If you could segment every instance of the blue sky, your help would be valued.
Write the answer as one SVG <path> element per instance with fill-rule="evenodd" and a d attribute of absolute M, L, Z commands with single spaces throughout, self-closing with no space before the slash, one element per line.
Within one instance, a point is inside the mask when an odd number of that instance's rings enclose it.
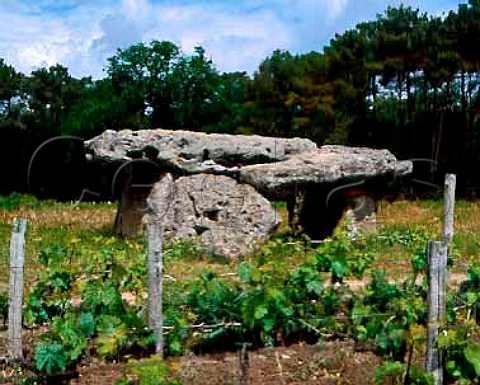
<path fill-rule="evenodd" d="M 188 55 L 197 44 L 203 46 L 220 71 L 245 71 L 252 73 L 263 59 L 276 49 L 285 49 L 295 53 L 301 53 L 313 50 L 321 51 L 333 36 L 355 26 L 359 22 L 374 19 L 377 13 L 382 13 L 388 5 L 400 5 L 401 1 L 389 0 L 179 0 L 0 0 L 0 56 L 17 69 L 26 73 L 39 66 L 49 66 L 58 63 L 67 66 L 75 77 L 92 75 L 95 79 L 102 77 L 107 57 L 112 56 L 118 46 L 124 48 L 141 41 L 168 40 L 175 42 Z M 403 3 L 435 15 L 457 9 L 459 0 L 404 0 Z"/>

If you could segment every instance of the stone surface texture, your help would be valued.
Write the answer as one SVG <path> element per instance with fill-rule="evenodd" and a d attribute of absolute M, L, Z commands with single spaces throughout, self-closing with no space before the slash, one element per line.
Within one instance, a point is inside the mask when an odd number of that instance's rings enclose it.
<path fill-rule="evenodd" d="M 179 174 L 195 174 L 205 172 L 223 174 L 235 174 L 239 167 L 252 164 L 269 163 L 285 160 L 288 156 L 315 149 L 317 145 L 308 139 L 293 138 L 289 139 L 257 136 L 216 134 L 209 134 L 197 132 L 156 129 L 136 131 L 126 130 L 117 132 L 109 130 L 85 143 L 86 152 L 93 159 L 109 162 L 118 162 L 147 157 L 170 169 Z"/>
<path fill-rule="evenodd" d="M 271 164 L 261 164 L 246 166 L 240 170 L 240 181 L 253 185 L 259 191 L 269 197 L 276 198 L 284 198 L 295 193 L 299 189 L 307 188 L 316 185 L 345 183 L 382 176 L 402 176 L 412 172 L 412 163 L 408 161 L 398 161 L 393 154 L 387 150 L 377 150 L 373 149 L 332 145 L 290 156 L 287 160 Z"/>
<path fill-rule="evenodd" d="M 376 198 L 381 196 L 385 182 L 412 173 L 411 161 L 400 161 L 388 150 L 331 145 L 319 147 L 308 139 L 215 134 L 157 129 L 138 131 L 125 130 L 116 132 L 109 130 L 85 143 L 87 158 L 91 161 L 121 166 L 130 161 L 143 160 L 152 163 L 163 173 L 171 173 L 174 177 L 163 181 L 171 184 L 174 191 L 166 216 L 165 232 L 168 237 L 200 237 L 213 253 L 234 257 L 248 253 L 256 244 L 266 241 L 279 224 L 279 215 L 274 212 L 267 199 L 286 202 L 291 229 L 303 231 L 313 239 L 322 239 L 330 234 L 348 206 L 348 191 L 361 184 L 365 190 L 373 187 Z M 129 235 L 138 231 L 136 225 L 139 217 L 145 213 L 138 208 L 154 205 L 157 213 L 161 211 L 158 205 L 165 201 L 165 187 L 157 184 L 151 191 L 147 203 L 145 195 L 150 191 L 140 191 L 136 197 L 132 189 L 124 186 L 122 201 L 117 223 L 117 233 Z"/>
<path fill-rule="evenodd" d="M 273 233 L 280 223 L 280 218 L 268 201 L 262 196 L 250 185 L 240 184 L 234 179 L 229 177 L 206 174 L 200 174 L 179 178 L 175 180 L 162 178 L 160 182 L 155 184 L 147 200 L 151 215 L 156 215 L 163 218 L 165 235 L 167 239 L 199 237 L 210 253 L 214 255 L 223 256 L 234 258 L 253 252 L 255 247 L 262 243 Z"/>

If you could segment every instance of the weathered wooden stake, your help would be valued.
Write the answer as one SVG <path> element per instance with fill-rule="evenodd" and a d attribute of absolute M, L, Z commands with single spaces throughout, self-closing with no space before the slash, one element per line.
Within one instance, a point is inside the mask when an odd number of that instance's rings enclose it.
<path fill-rule="evenodd" d="M 9 291 L 8 337 L 10 350 L 9 355 L 12 360 L 23 359 L 21 334 L 22 332 L 22 315 L 23 293 L 23 277 L 24 257 L 25 235 L 26 227 L 27 223 L 26 219 L 19 219 L 15 218 L 13 222 L 13 226 L 10 247 L 10 268 Z"/>
<path fill-rule="evenodd" d="M 240 370 L 240 374 L 239 385 L 248 385 L 249 383 L 249 363 L 248 344 L 244 343 L 239 353 Z"/>
<path fill-rule="evenodd" d="M 162 222 L 153 216 L 151 220 L 147 225 L 147 241 L 148 253 L 147 257 L 148 269 L 149 293 L 149 327 L 155 332 L 156 342 L 156 354 L 162 357 L 164 352 L 163 319 L 163 231 Z"/>
<path fill-rule="evenodd" d="M 163 358 L 164 352 L 164 336 L 163 331 L 164 327 L 163 310 L 163 232 L 167 213 L 173 197 L 173 177 L 169 174 L 165 174 L 154 186 L 147 200 L 148 207 L 146 216 L 147 260 L 149 288 L 149 327 L 154 331 L 156 338 L 156 354 Z"/>
<path fill-rule="evenodd" d="M 444 197 L 443 220 L 443 233 L 442 235 L 444 240 L 448 245 L 452 242 L 454 231 L 454 217 L 455 199 L 456 179 L 456 175 L 452 174 L 446 174 L 445 178 L 444 191 Z"/>
<path fill-rule="evenodd" d="M 443 384 L 443 362 L 442 355 L 438 348 L 438 344 L 439 326 L 443 323 L 445 318 L 446 298 L 446 270 L 448 247 L 446 243 L 432 240 L 428 242 L 428 316 L 427 339 L 427 362 L 426 367 L 427 371 L 433 375 L 435 385 Z"/>
<path fill-rule="evenodd" d="M 433 375 L 435 385 L 439 385 L 443 384 L 443 359 L 441 351 L 438 348 L 439 327 L 445 323 L 446 305 L 447 267 L 447 262 L 449 250 L 453 237 L 454 231 L 454 218 L 456 175 L 448 173 L 445 177 L 444 196 L 443 219 L 442 242 L 430 240 L 428 246 L 428 280 L 429 284 L 428 291 L 428 317 L 427 340 L 427 371 Z"/>

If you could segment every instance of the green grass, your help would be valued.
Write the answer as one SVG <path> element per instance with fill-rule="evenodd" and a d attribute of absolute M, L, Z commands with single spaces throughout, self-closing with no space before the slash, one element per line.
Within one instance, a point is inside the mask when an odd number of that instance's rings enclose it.
<path fill-rule="evenodd" d="M 76 206 L 70 203 L 38 202 L 33 206 L 31 198 L 22 200 L 19 207 L 0 210 L 0 292 L 6 290 L 8 279 L 8 265 L 11 222 L 14 217 L 24 217 L 28 219 L 26 251 L 26 282 L 27 288 L 37 279 L 39 272 L 38 256 L 42 249 L 56 243 L 65 245 L 69 258 L 65 263 L 71 264 L 73 270 L 82 271 L 88 259 L 97 258 L 100 249 L 109 249 L 113 258 L 122 261 L 127 268 L 130 264 L 142 262 L 145 254 L 143 238 L 139 237 L 127 240 L 113 236 L 112 229 L 116 208 L 115 204 L 102 204 L 82 203 Z M 386 268 L 390 277 L 403 276 L 410 268 L 410 257 L 416 249 L 425 245 L 425 238 L 439 238 L 441 230 L 442 201 L 403 201 L 392 203 L 380 202 L 377 215 L 378 232 L 367 235 L 368 244 L 375 256 L 375 262 L 370 268 Z M 166 273 L 176 280 L 193 279 L 206 269 L 211 269 L 220 274 L 227 274 L 235 271 L 240 261 L 232 261 L 212 258 L 193 242 L 187 241 L 168 246 L 165 255 Z M 464 272 L 468 263 L 480 257 L 480 203 L 460 201 L 456 203 L 455 220 L 454 255 L 455 256 L 454 271 Z M 279 235 L 275 237 L 260 250 L 243 259 L 249 261 L 261 258 L 281 262 L 288 268 L 297 266 L 309 258 L 315 252 L 306 247 L 303 239 L 290 237 L 288 233 L 286 206 L 284 202 L 275 202 L 274 206 L 283 220 L 283 224 L 279 230 Z"/>
<path fill-rule="evenodd" d="M 55 258 L 55 268 L 67 267 L 68 272 L 74 273 L 75 281 L 72 291 L 68 296 L 78 301 L 89 280 L 95 283 L 101 282 L 107 271 L 104 267 L 114 260 L 120 271 L 122 296 L 127 295 L 140 307 L 145 306 L 147 295 L 145 252 L 143 236 L 127 239 L 113 236 L 112 229 L 116 206 L 111 204 L 82 204 L 76 207 L 66 203 L 41 202 L 35 207 L 28 205 L 0 210 L 0 296 L 8 287 L 8 262 L 11 222 L 14 217 L 24 217 L 28 219 L 26 251 L 25 286 L 26 299 L 32 298 L 31 290 L 40 277 L 51 265 L 40 263 L 42 258 Z M 191 314 L 183 308 L 186 294 L 190 292 L 199 284 L 199 301 L 206 298 L 201 289 L 207 287 L 208 277 L 218 275 L 223 286 L 209 288 L 218 289 L 242 282 L 236 272 L 243 271 L 240 267 L 243 262 L 255 262 L 252 277 L 268 287 L 274 299 L 277 287 L 267 286 L 272 282 L 282 282 L 281 277 L 295 271 L 306 262 L 318 260 L 317 256 L 318 250 L 312 249 L 304 237 L 291 235 L 285 223 L 278 233 L 251 255 L 232 261 L 212 257 L 194 240 L 167 243 L 164 250 L 165 272 L 165 301 L 170 304 L 170 320 L 176 320 L 176 311 L 181 322 L 197 323 L 195 317 L 211 313 L 212 308 L 208 300 L 200 312 Z M 411 257 L 419 249 L 425 249 L 427 240 L 441 237 L 442 203 L 434 201 L 414 201 L 389 204 L 383 202 L 379 203 L 377 231 L 365 235 L 361 242 L 354 244 L 353 253 L 349 252 L 346 259 L 350 262 L 366 250 L 374 256 L 373 262 L 368 258 L 367 275 L 379 269 L 386 269 L 388 279 L 403 280 L 411 270 Z M 453 272 L 465 272 L 468 262 L 478 259 L 480 253 L 480 243 L 478 235 L 480 228 L 480 203 L 459 201 L 456 208 Z M 338 255 L 337 250 L 341 253 L 343 246 L 350 247 L 352 242 L 345 239 L 323 245 L 324 254 Z M 225 291 L 211 292 L 208 298 L 220 307 L 225 305 L 224 297 Z M 286 219 L 286 205 L 280 204 L 277 209 L 282 217 Z M 324 272 L 316 284 L 329 281 L 329 273 Z M 116 274 L 113 267 L 108 274 Z M 304 275 L 308 270 L 300 270 Z"/>

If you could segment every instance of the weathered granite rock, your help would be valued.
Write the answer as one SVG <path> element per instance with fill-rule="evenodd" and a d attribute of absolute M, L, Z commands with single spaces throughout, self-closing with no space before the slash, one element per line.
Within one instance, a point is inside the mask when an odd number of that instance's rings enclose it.
<path fill-rule="evenodd" d="M 119 204 L 119 208 L 115 220 L 115 232 L 117 235 L 128 236 L 133 236 L 139 233 L 141 229 L 141 224 L 142 218 L 146 211 L 146 202 L 147 198 L 150 193 L 151 187 L 147 186 L 141 187 L 133 187 L 129 180 L 127 180 L 123 187 Z"/>
<path fill-rule="evenodd" d="M 366 192 L 356 188 L 353 193 L 347 194 L 347 203 L 350 205 L 344 216 L 345 223 L 350 236 L 354 237 L 359 233 L 363 233 L 374 232 L 376 229 L 376 217 L 377 205 L 374 198 L 366 194 Z"/>
<path fill-rule="evenodd" d="M 115 165 L 138 160 L 146 160 L 165 172 L 171 172 L 176 177 L 198 174 L 197 178 L 202 178 L 214 187 L 225 182 L 229 190 L 227 195 L 218 193 L 208 196 L 208 204 L 213 204 L 217 196 L 221 196 L 223 201 L 228 201 L 221 217 L 223 227 L 227 221 L 239 231 L 230 234 L 232 240 L 222 239 L 216 230 L 219 220 L 212 207 L 206 208 L 191 196 L 198 196 L 198 179 L 186 180 L 178 179 L 181 200 L 175 202 L 174 207 L 185 207 L 183 211 L 171 220 L 168 231 L 178 236 L 189 236 L 200 235 L 205 242 L 212 245 L 227 245 L 214 247 L 216 252 L 223 250 L 230 255 L 235 254 L 234 245 L 240 245 L 238 253 L 243 253 L 252 238 L 241 232 L 246 220 L 233 221 L 230 214 L 236 197 L 243 194 L 240 189 L 249 189 L 252 193 L 256 190 L 268 199 L 286 201 L 289 214 L 289 222 L 294 230 L 302 230 L 313 239 L 322 239 L 329 235 L 341 218 L 348 204 L 348 193 L 354 185 L 363 184 L 365 191 L 376 190 L 376 197 L 381 196 L 382 185 L 396 177 L 404 176 L 412 173 L 412 163 L 408 161 L 398 161 L 389 151 L 341 146 L 325 146 L 318 148 L 312 141 L 297 138 L 291 139 L 252 136 L 212 134 L 184 131 L 157 130 L 107 132 L 84 143 L 88 159 Z M 145 203 L 143 192 L 136 198 L 124 188 L 124 199 L 127 203 L 120 206 L 127 209 L 143 207 Z M 139 214 L 123 213 L 123 217 L 135 223 L 123 223 L 118 232 L 125 233 L 124 227 L 134 228 Z M 265 212 L 267 221 L 259 232 L 265 237 L 275 225 L 271 220 L 271 213 Z M 240 184 L 231 179 L 212 179 L 213 175 L 233 177 Z"/>
<path fill-rule="evenodd" d="M 366 148 L 339 146 L 324 146 L 319 149 L 294 155 L 283 161 L 271 164 L 260 164 L 241 167 L 239 181 L 252 185 L 265 196 L 277 199 L 284 199 L 293 195 L 300 189 L 306 189 L 313 186 L 341 184 L 388 175 L 392 176 L 402 176 L 412 172 L 412 163 L 408 161 L 399 161 L 387 150 L 377 150 Z"/>
<path fill-rule="evenodd" d="M 170 203 L 165 200 L 167 188 L 163 178 L 160 183 L 155 184 L 147 200 L 149 208 L 163 216 L 165 235 L 166 239 L 199 237 L 210 253 L 235 258 L 253 251 L 255 247 L 264 242 L 275 230 L 281 222 L 280 217 L 271 206 L 269 202 L 264 198 L 251 186 L 239 183 L 231 177 L 203 174 L 177 178 L 171 185 L 172 194 Z"/>
<path fill-rule="evenodd" d="M 290 139 L 257 136 L 216 134 L 209 134 L 197 132 L 156 129 L 136 131 L 126 130 L 117 132 L 109 130 L 85 143 L 86 152 L 90 158 L 106 162 L 119 162 L 142 158 L 148 158 L 157 162 L 167 169 L 179 175 L 194 174 L 206 172 L 227 175 L 234 175 L 238 172 L 238 168 L 247 165 L 268 163 L 282 161 L 290 155 L 297 154 L 317 148 L 316 144 L 307 139 L 294 138 Z"/>

